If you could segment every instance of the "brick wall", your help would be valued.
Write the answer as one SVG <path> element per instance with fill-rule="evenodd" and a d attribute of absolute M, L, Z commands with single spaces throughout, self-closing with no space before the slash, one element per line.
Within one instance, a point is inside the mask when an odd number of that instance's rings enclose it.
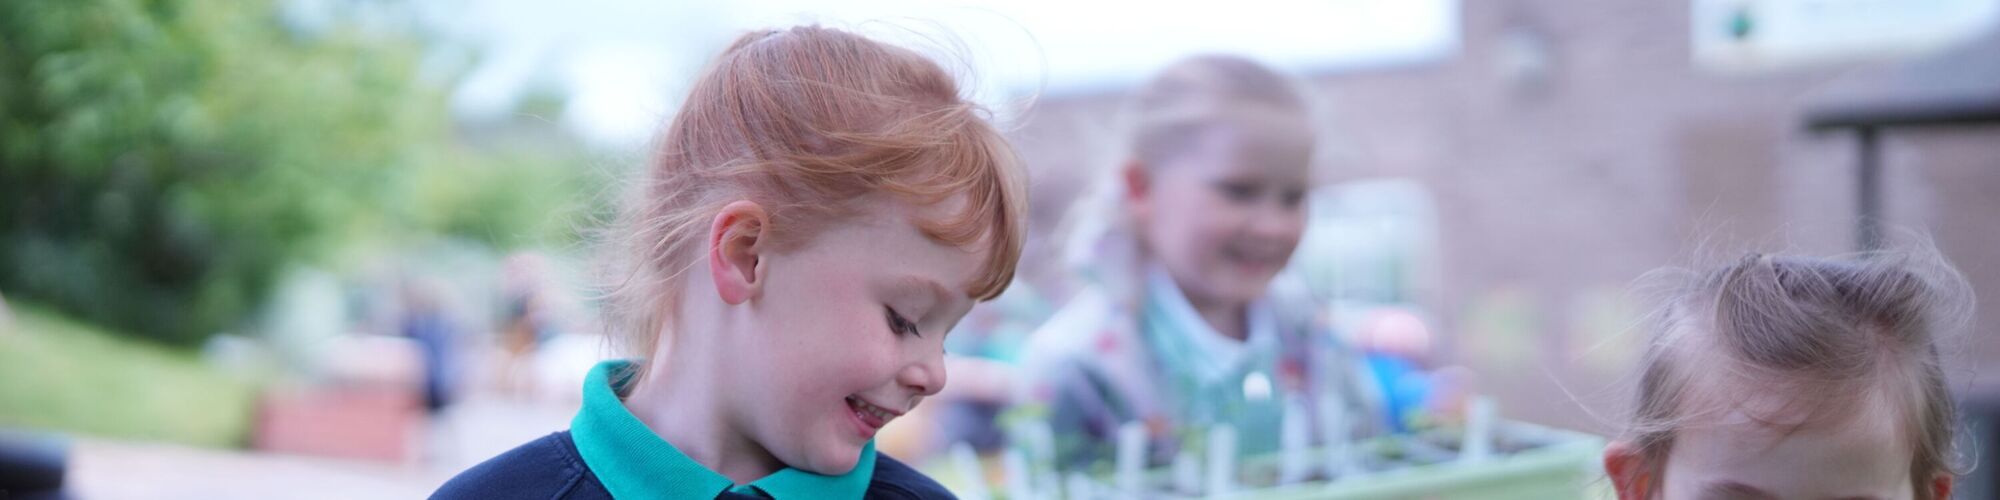
<path fill-rule="evenodd" d="M 1316 168 L 1331 181 L 1391 176 L 1418 179 L 1437 196 L 1440 234 L 1439 290 L 1424 299 L 1439 319 L 1445 355 L 1481 370 L 1509 415 L 1602 432 L 1625 406 L 1623 378 L 1635 354 L 1637 333 L 1627 327 L 1645 307 L 1628 293 L 1638 276 L 1661 265 L 1717 262 L 1757 248 L 1829 254 L 1852 246 L 1854 145 L 1850 134 L 1811 134 L 1801 128 L 1801 109 L 1813 91 L 1841 74 L 1886 63 L 1863 61 L 1746 75 L 1713 75 L 1691 66 L 1687 2 L 1481 0 L 1462 2 L 1462 49 L 1446 60 L 1410 66 L 1307 75 L 1312 86 L 1326 96 L 1330 154 Z M 1942 249 L 1986 295 L 1976 324 L 1988 332 L 2000 323 L 2000 230 L 2000 127 L 1890 132 L 1884 142 L 1888 217 L 1895 225 L 1931 231 Z M 1043 95 L 1032 117 L 1014 135 L 1033 171 L 1038 248 L 1081 187 L 1110 162 L 1112 114 L 1122 94 Z M 1031 250 L 1023 276 L 1060 296 L 1060 272 Z M 2000 359 L 2000 338 L 1969 338 L 1966 362 Z M 1968 368 L 1957 371 L 1960 385 L 2000 385 L 2000 372 Z"/>

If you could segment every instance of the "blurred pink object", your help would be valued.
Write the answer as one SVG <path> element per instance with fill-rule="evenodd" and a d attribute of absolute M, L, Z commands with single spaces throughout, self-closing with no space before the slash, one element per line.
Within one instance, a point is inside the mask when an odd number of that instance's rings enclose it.
<path fill-rule="evenodd" d="M 1360 346 L 1367 351 L 1389 354 L 1424 365 L 1431 357 L 1432 335 L 1424 320 L 1414 312 L 1405 309 L 1392 307 L 1378 310 L 1369 315 L 1359 332 Z"/>
<path fill-rule="evenodd" d="M 253 446 L 258 450 L 323 456 L 400 462 L 409 458 L 424 421 L 419 379 L 420 375 L 418 347 L 407 339 L 387 337 L 341 337 L 327 351 L 327 373 L 315 383 L 280 385 L 266 391 L 260 404 Z"/>

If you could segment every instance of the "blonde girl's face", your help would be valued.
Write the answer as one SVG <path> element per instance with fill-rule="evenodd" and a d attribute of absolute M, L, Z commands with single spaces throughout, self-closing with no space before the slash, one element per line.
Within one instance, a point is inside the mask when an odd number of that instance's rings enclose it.
<path fill-rule="evenodd" d="M 1696 419 L 1676 430 L 1654 496 L 1664 500 L 1909 500 L 1916 495 L 1910 472 L 1914 450 L 1896 425 L 1895 410 L 1887 405 L 1867 404 L 1848 415 L 1807 420 L 1790 416 L 1784 405 L 1798 405 L 1799 401 L 1771 395 L 1771 391 L 1745 392 L 1734 409 Z"/>
<path fill-rule="evenodd" d="M 1216 127 L 1198 136 L 1176 156 L 1151 167 L 1128 169 L 1128 192 L 1150 256 L 1163 266 L 1192 301 L 1215 303 L 1244 303 L 1259 298 L 1299 244 L 1306 220 L 1304 198 L 1308 185 L 1312 140 L 1301 121 L 1261 120 L 1256 122 Z"/>
<path fill-rule="evenodd" d="M 934 213 L 939 207 L 920 207 L 878 196 L 860 201 L 861 213 L 823 228 L 799 247 L 769 256 L 767 280 L 745 314 L 757 335 L 746 335 L 734 352 L 743 355 L 731 380 L 723 380 L 742 430 L 779 460 L 794 468 L 829 475 L 844 474 L 853 468 L 862 449 L 880 428 L 944 387 L 946 375 L 942 360 L 945 335 L 974 303 L 965 293 L 985 254 L 941 243 L 922 235 L 912 221 L 913 215 Z"/>
<path fill-rule="evenodd" d="M 1914 490 L 1910 477 L 1911 451 L 1899 440 L 1892 426 L 1869 423 L 1846 426 L 1808 426 L 1788 435 L 1783 429 L 1754 422 L 1739 422 L 1684 430 L 1676 439 L 1665 469 L 1662 497 L 1668 499 L 1721 500 L 1835 499 L 1904 500 L 1913 498 Z"/>

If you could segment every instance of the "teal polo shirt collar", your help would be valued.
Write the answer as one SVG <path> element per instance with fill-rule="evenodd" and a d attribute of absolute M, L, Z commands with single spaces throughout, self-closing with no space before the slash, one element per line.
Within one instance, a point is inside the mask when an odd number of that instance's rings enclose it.
<path fill-rule="evenodd" d="M 740 494 L 765 496 L 780 500 L 801 500 L 815 498 L 862 498 L 871 481 L 876 460 L 876 452 L 872 441 L 865 445 L 857 465 L 847 474 L 836 476 L 821 475 L 788 467 L 746 485 L 736 486 L 730 479 L 703 466 L 654 433 L 624 406 L 618 395 L 627 390 L 635 372 L 630 360 L 610 360 L 596 365 L 588 374 L 583 390 L 582 407 L 572 422 L 571 434 L 581 458 L 614 498 L 713 498 L 726 491 Z"/>

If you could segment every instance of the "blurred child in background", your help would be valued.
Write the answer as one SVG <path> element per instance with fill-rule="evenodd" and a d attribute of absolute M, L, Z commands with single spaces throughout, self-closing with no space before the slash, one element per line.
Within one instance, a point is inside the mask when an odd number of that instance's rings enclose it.
<path fill-rule="evenodd" d="M 1024 353 L 1025 399 L 1045 406 L 1056 437 L 1058 462 L 1067 468 L 1110 457 L 1117 428 L 1132 421 L 1145 424 L 1155 465 L 1174 456 L 1184 431 L 1228 423 L 1238 431 L 1243 454 L 1276 451 L 1283 414 L 1319 421 L 1309 416 L 1327 408 L 1363 416 L 1351 420 L 1378 428 L 1385 417 L 1364 365 L 1328 332 L 1319 304 L 1302 289 L 1278 278 L 1300 241 L 1306 220 L 1304 202 L 1316 140 L 1307 98 L 1291 80 L 1256 62 L 1235 56 L 1200 56 L 1174 63 L 1137 91 L 1124 114 L 1130 133 L 1107 195 L 1082 205 L 1067 252 L 1088 284 L 1032 336 Z"/>

